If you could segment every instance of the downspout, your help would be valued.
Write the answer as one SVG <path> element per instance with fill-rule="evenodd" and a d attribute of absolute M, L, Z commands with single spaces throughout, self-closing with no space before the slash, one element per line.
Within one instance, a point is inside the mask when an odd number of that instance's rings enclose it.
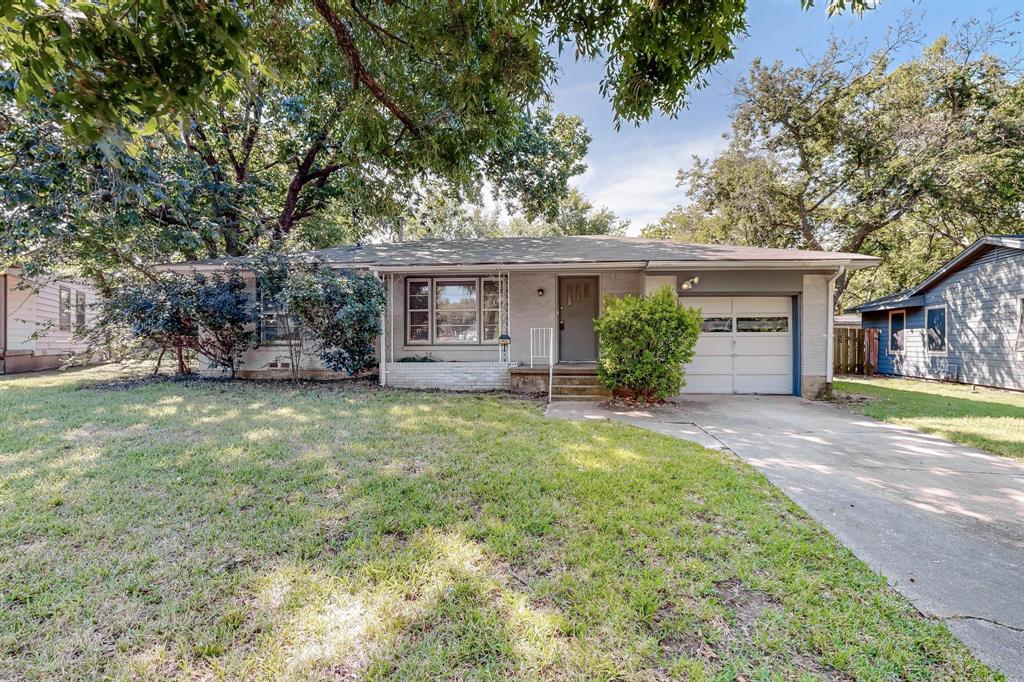
<path fill-rule="evenodd" d="M 826 379 L 826 389 L 830 394 L 833 381 L 834 353 L 834 296 L 835 282 L 846 273 L 846 266 L 840 266 L 832 277 L 828 280 L 827 313 L 827 354 Z"/>

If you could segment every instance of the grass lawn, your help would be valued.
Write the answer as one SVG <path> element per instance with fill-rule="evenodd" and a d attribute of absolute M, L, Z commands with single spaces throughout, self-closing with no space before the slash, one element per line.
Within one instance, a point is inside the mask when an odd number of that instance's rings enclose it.
<path fill-rule="evenodd" d="M 416 393 L 356 386 L 158 381 L 112 388 L 93 385 L 112 369 L 0 379 L 0 679 L 459 679 L 968 680 L 994 678 L 938 621 L 927 620 L 752 469 L 727 455 L 628 426 L 548 420 L 537 404 L 500 397 Z"/>
<path fill-rule="evenodd" d="M 876 419 L 910 427 L 945 438 L 951 441 L 976 447 L 1000 455 L 1024 459 L 1024 393 L 1005 390 L 979 387 L 973 391 L 971 386 L 885 377 L 844 377 L 834 383 L 834 389 L 842 394 L 868 397 L 868 401 L 851 403 L 850 409 Z"/>

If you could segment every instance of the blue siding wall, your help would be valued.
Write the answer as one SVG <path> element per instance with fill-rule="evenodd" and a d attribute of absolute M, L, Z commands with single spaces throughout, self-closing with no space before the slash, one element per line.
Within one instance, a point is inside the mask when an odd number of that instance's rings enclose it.
<path fill-rule="evenodd" d="M 947 355 L 927 354 L 925 343 L 925 307 L 907 309 L 906 352 L 894 355 L 888 351 L 888 311 L 864 313 L 863 327 L 880 329 L 879 372 L 892 375 L 955 380 L 960 382 L 1024 390 L 1024 355 L 1016 350 L 1021 299 L 1024 295 L 1024 251 L 998 246 L 925 292 L 926 306 L 945 304 L 947 308 Z"/>

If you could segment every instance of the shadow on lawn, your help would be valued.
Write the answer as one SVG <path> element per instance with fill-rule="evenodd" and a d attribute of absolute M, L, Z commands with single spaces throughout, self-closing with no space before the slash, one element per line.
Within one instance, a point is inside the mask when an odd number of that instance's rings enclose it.
<path fill-rule="evenodd" d="M 154 384 L 123 391 L 44 389 L 1 404 L 8 411 L 0 425 L 0 490 L 7 501 L 0 584 L 9 607 L 3 629 L 29 636 L 0 640 L 0 653 L 27 669 L 53 658 L 83 675 L 197 675 L 220 669 L 242 677 L 258 673 L 333 676 L 622 676 L 770 671 L 839 673 L 830 667 L 898 673 L 908 666 L 957 667 L 963 654 L 939 624 L 926 622 L 758 476 L 732 459 L 654 434 L 603 424 L 573 424 L 544 419 L 535 405 L 503 399 L 326 386 L 305 388 L 247 383 Z M 715 587 L 736 579 L 780 603 L 780 611 L 748 637 L 729 636 L 734 614 Z M 684 634 L 707 644 L 702 653 L 677 652 L 661 644 Z"/>
<path fill-rule="evenodd" d="M 1001 455 L 1024 459 L 1024 407 L 987 400 L 962 398 L 894 388 L 888 386 L 854 383 L 850 382 L 840 387 L 843 392 L 874 397 L 880 399 L 860 405 L 849 406 L 853 411 L 882 420 L 908 420 L 925 432 L 941 435 L 955 442 L 966 444 Z M 1019 424 L 1017 437 L 1012 437 L 1008 430 L 997 422 L 973 428 L 965 423 L 958 426 L 958 421 L 972 419 L 997 420 L 1004 419 L 1013 420 Z M 999 437 L 1001 433 L 1009 437 Z"/>

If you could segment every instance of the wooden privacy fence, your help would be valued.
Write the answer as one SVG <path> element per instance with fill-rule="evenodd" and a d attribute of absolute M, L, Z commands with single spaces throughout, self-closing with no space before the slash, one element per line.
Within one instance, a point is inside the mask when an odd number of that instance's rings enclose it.
<path fill-rule="evenodd" d="M 875 373 L 878 361 L 879 331 L 875 329 L 834 328 L 834 342 L 833 368 L 834 374 L 847 374 L 870 375 Z"/>

